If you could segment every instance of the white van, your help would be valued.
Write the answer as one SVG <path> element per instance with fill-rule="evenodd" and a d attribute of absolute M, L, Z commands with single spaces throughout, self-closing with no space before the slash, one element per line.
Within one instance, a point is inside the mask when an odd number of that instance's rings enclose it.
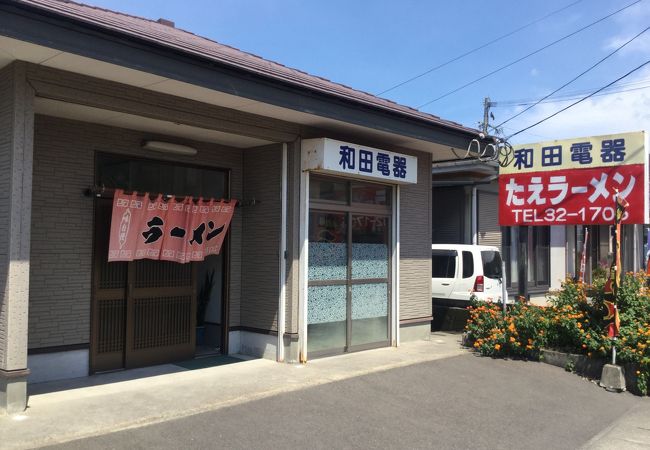
<path fill-rule="evenodd" d="M 491 246 L 450 244 L 432 244 L 432 297 L 434 306 L 465 307 L 469 305 L 470 296 L 473 292 L 479 300 L 493 302 L 501 302 L 502 294 L 502 259 L 498 248 Z"/>

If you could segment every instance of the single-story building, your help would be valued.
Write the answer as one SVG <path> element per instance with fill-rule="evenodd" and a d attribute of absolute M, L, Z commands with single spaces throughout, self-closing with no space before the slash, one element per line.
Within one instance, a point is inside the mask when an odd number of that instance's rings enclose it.
<path fill-rule="evenodd" d="M 191 358 L 201 354 L 245 354 L 302 363 L 313 357 L 361 350 L 424 337 L 429 333 L 431 317 L 431 166 L 434 161 L 451 159 L 479 135 L 478 131 L 261 58 L 176 28 L 171 20 L 150 20 L 62 0 L 24 0 L 0 3 L 0 322 L 0 410 L 15 412 L 26 408 L 26 383 L 76 377 Z M 180 197 L 198 204 L 206 198 L 237 205 L 220 252 L 198 261 L 182 263 L 151 259 L 108 262 L 110 232 L 117 193 L 159 200 L 160 208 Z M 149 241 L 154 231 L 142 233 Z"/>

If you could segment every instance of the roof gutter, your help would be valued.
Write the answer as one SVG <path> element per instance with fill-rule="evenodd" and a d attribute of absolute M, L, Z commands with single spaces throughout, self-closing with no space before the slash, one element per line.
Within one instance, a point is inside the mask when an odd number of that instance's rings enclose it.
<path fill-rule="evenodd" d="M 432 187 L 440 187 L 463 186 L 474 186 L 486 184 L 489 184 L 498 179 L 498 175 L 490 175 L 490 176 L 476 180 L 439 180 L 441 181 L 432 180 Z"/>
<path fill-rule="evenodd" d="M 397 111 L 393 111 L 264 76 L 153 42 L 132 36 L 26 4 L 2 2 L 0 6 L 0 34 L 19 40 L 157 75 L 214 90 L 289 109 L 345 122 L 380 131 L 456 148 L 467 148 L 471 140 L 479 135 L 464 128 L 432 122 Z"/>

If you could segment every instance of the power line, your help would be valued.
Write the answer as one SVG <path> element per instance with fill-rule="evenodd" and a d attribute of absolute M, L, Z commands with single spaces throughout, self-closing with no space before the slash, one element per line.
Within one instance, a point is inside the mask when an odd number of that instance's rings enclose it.
<path fill-rule="evenodd" d="M 543 101 L 542 103 L 549 103 L 565 101 L 579 98 L 591 92 L 597 88 L 590 88 L 586 89 L 582 89 L 573 91 L 569 91 L 561 95 Z M 538 98 L 530 98 L 526 99 L 520 99 L 501 101 L 491 102 L 491 107 L 527 106 L 538 101 Z M 650 82 L 650 78 L 644 78 L 636 81 L 624 83 L 619 83 L 618 87 L 626 87 L 639 85 Z M 610 93 L 625 92 L 632 90 L 636 90 L 636 88 L 632 89 L 626 90 L 609 90 L 598 95 L 609 95 Z M 648 86 L 642 86 L 638 89 L 643 89 Z"/>
<path fill-rule="evenodd" d="M 507 141 L 513 137 L 526 131 L 536 126 L 578 104 L 597 94 L 599 92 L 614 84 L 630 75 L 640 69 L 649 64 L 650 64 L 650 60 L 647 61 L 628 72 L 624 75 L 602 87 L 588 95 L 569 105 L 542 119 L 533 124 L 518 131 L 512 134 L 505 139 Z"/>
<path fill-rule="evenodd" d="M 492 71 L 486 74 L 444 94 L 417 107 L 419 109 L 444 98 L 476 83 L 518 63 L 534 55 L 583 31 L 641 2 L 643 0 L 637 0 L 632 3 L 609 14 L 577 30 L 554 41 L 530 53 Z"/>
<path fill-rule="evenodd" d="M 623 48 L 638 38 L 650 29 L 650 27 L 648 27 L 615 49 L 607 55 L 585 70 L 558 88 L 526 108 L 497 125 L 496 129 L 509 122 L 515 118 L 523 114 L 531 109 L 554 94 L 558 92 L 584 75 L 589 72 L 615 54 Z"/>
<path fill-rule="evenodd" d="M 377 96 L 382 95 L 404 85 L 442 68 L 482 49 L 492 44 L 504 39 L 548 18 L 569 8 L 584 0 L 577 0 L 561 8 L 551 12 L 542 17 L 535 20 L 479 46 L 451 59 L 406 80 L 376 94 Z"/>
<path fill-rule="evenodd" d="M 558 103 L 570 101 L 575 100 L 580 98 L 584 94 L 578 95 L 574 94 L 568 97 L 560 97 L 549 99 L 539 102 L 531 102 L 515 104 L 510 106 L 526 106 L 530 105 L 534 103 Z M 609 95 L 613 95 L 619 93 L 631 92 L 633 91 L 642 90 L 650 88 L 650 85 L 642 86 L 628 89 L 612 90 L 607 90 L 598 94 L 594 95 L 594 97 L 604 96 Z M 495 106 L 493 103 L 491 106 Z"/>

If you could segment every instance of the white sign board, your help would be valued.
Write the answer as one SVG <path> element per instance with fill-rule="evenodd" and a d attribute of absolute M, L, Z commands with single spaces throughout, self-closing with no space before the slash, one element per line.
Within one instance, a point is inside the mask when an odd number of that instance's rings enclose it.
<path fill-rule="evenodd" d="M 302 146 L 303 152 L 302 169 L 366 179 L 401 184 L 412 184 L 417 183 L 417 161 L 416 157 L 325 138 L 302 140 Z"/>

